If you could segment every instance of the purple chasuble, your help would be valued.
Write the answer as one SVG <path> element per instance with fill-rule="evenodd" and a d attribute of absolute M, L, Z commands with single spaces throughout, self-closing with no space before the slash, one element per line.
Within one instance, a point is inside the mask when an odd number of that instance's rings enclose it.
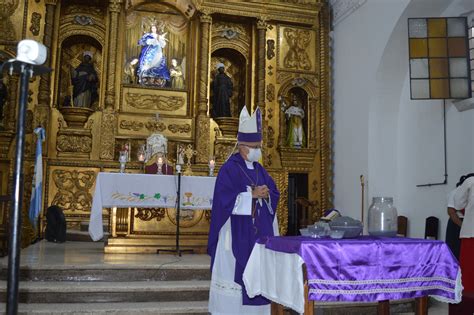
<path fill-rule="evenodd" d="M 220 230 L 229 218 L 231 219 L 232 243 L 232 250 L 236 261 L 234 281 L 242 287 L 244 305 L 261 305 L 270 304 L 269 300 L 261 296 L 253 298 L 249 298 L 246 292 L 244 284 L 242 279 L 242 275 L 252 250 L 258 238 L 266 236 L 273 236 L 273 222 L 279 198 L 279 193 L 273 180 L 263 167 L 258 162 L 253 162 L 254 170 L 248 169 L 244 160 L 239 153 L 231 156 L 228 160 L 221 168 L 217 177 L 215 186 L 207 251 L 211 258 L 211 272 L 213 267 L 219 235 Z M 237 196 L 241 193 L 247 191 L 247 186 L 253 185 L 260 186 L 265 184 L 269 188 L 271 201 L 272 211 L 267 207 L 266 203 L 262 199 L 262 207 L 255 198 L 252 202 L 254 210 L 254 217 L 243 215 L 232 215 Z"/>

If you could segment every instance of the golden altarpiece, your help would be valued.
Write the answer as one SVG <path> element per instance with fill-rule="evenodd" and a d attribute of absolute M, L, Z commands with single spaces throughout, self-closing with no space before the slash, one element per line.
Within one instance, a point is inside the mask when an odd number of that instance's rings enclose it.
<path fill-rule="evenodd" d="M 307 173 L 308 198 L 316 205 L 313 216 L 319 215 L 318 210 L 330 207 L 332 202 L 330 66 L 329 35 L 329 8 L 326 0 L 266 0 L 256 1 L 172 0 L 68 0 L 0 0 L 0 62 L 13 57 L 19 40 L 29 38 L 43 43 L 50 50 L 46 63 L 55 70 L 52 74 L 33 78 L 30 84 L 27 119 L 26 160 L 24 172 L 24 192 L 22 242 L 26 246 L 37 234 L 29 224 L 27 210 L 29 206 L 35 147 L 34 127 L 43 126 L 47 132 L 47 140 L 44 145 L 44 209 L 55 203 L 64 210 L 69 229 L 79 229 L 81 222 L 88 221 L 97 172 L 117 172 L 119 151 L 125 144 L 131 148 L 131 162 L 127 164 L 127 172 L 143 173 L 143 165 L 137 160 L 137 151 L 151 134 L 160 133 L 168 137 L 168 157 L 171 164 L 176 163 L 176 146 L 191 144 L 197 153 L 193 158 L 193 175 L 207 175 L 209 156 L 215 156 L 217 166 L 223 163 L 235 145 L 238 113 L 244 105 L 252 110 L 258 106 L 262 109 L 264 129 L 263 163 L 275 180 L 281 192 L 278 214 L 281 232 L 286 233 L 288 224 L 288 177 L 290 173 Z M 174 245 L 175 222 L 173 209 L 117 209 L 112 219 L 108 209 L 104 209 L 104 220 L 114 222 L 105 252 L 155 252 L 156 248 Z M 4 103 L 0 136 L 0 195 L 10 194 L 13 164 L 15 123 L 18 98 L 18 77 L 3 78 Z M 184 214 L 180 224 L 182 246 L 202 249 L 206 246 L 210 215 L 207 210 Z M 230 100 L 232 117 L 212 117 L 212 83 L 218 63 L 223 63 L 227 74 L 233 82 L 233 92 Z M 79 103 L 73 95 L 72 76 L 85 55 L 89 56 L 97 77 L 95 84 L 96 96 L 86 105 Z M 142 63 L 147 43 L 145 35 L 156 33 L 163 43 L 152 57 L 160 60 L 162 68 L 170 78 L 147 76 Z M 41 218 L 41 228 L 45 225 L 44 214 Z M 177 72 L 180 80 L 173 81 Z M 7 213 L 2 213 L 3 224 Z"/>

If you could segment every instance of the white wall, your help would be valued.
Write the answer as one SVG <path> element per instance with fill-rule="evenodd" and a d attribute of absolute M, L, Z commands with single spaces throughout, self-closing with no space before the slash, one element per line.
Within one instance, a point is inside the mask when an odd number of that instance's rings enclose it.
<path fill-rule="evenodd" d="M 360 218 L 360 188 L 359 175 L 363 174 L 367 180 L 366 212 L 372 196 L 393 196 L 400 214 L 407 216 L 409 220 L 409 237 L 424 237 L 424 218 L 433 215 L 441 220 L 440 236 L 443 240 L 447 221 L 446 206 L 446 195 L 454 186 L 460 175 L 474 170 L 474 110 L 460 113 L 447 101 L 448 184 L 417 189 L 416 185 L 444 181 L 443 134 L 443 102 L 438 100 L 422 101 L 410 101 L 408 57 L 407 18 L 414 17 L 457 16 L 472 9 L 471 0 L 368 0 L 363 6 L 335 26 L 333 34 L 334 142 L 334 206 L 348 215 Z"/>

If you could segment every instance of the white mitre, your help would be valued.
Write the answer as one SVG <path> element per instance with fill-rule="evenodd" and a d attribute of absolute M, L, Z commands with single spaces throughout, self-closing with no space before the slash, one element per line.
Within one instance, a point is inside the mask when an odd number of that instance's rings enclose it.
<path fill-rule="evenodd" d="M 239 119 L 238 136 L 237 135 L 238 141 L 249 142 L 258 142 L 262 141 L 262 118 L 260 110 L 258 106 L 257 108 L 251 116 L 248 111 L 245 105 L 241 111 Z"/>
<path fill-rule="evenodd" d="M 164 135 L 157 133 L 155 133 L 148 137 L 146 143 L 146 149 L 147 155 L 146 159 L 147 161 L 156 154 L 160 153 L 164 155 L 167 153 L 167 139 Z"/>

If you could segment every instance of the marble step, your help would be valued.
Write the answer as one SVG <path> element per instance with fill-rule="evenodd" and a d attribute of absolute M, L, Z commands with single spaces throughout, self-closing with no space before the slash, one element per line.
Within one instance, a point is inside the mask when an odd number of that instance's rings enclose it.
<path fill-rule="evenodd" d="M 91 266 L 76 266 L 72 265 L 67 268 L 44 268 L 43 266 L 35 268 L 25 267 L 20 267 L 20 281 L 54 281 L 58 282 L 65 281 L 89 282 L 100 281 L 117 282 L 148 281 L 178 281 L 201 280 L 210 280 L 210 272 L 209 267 L 202 267 L 198 266 L 185 268 L 179 268 L 179 266 L 170 267 L 157 265 L 154 267 L 146 266 L 142 267 L 136 266 L 132 268 L 108 266 L 108 268 L 95 268 Z M 0 280 L 7 280 L 7 268 L 3 267 L 0 270 Z"/>
<path fill-rule="evenodd" d="M 177 301 L 207 301 L 209 294 L 209 281 L 139 281 L 118 283 L 116 282 L 61 282 L 39 281 L 31 281 L 27 282 L 20 282 L 19 295 L 19 299 L 20 303 L 53 303 L 60 301 L 63 303 L 81 303 L 126 302 L 154 302 Z M 6 281 L 0 281 L 0 302 L 5 302 L 7 285 Z"/>
<path fill-rule="evenodd" d="M 89 228 L 89 221 L 82 221 L 80 224 L 80 231 L 82 231 L 87 232 Z M 104 221 L 103 226 L 104 233 L 109 231 L 109 226 L 107 222 L 105 222 Z"/>
<path fill-rule="evenodd" d="M 68 230 L 66 234 L 66 242 L 70 241 L 79 242 L 93 242 L 88 232 L 89 231 L 75 230 Z M 104 236 L 103 240 L 107 240 L 109 236 L 109 232 L 104 232 Z"/>
<path fill-rule="evenodd" d="M 25 304 L 19 304 L 18 313 L 20 315 L 77 315 L 81 314 L 108 315 L 128 315 L 132 314 L 149 315 L 208 315 L 208 301 L 196 301 L 194 302 L 164 302 L 130 303 L 87 303 L 45 304 L 41 303 Z M 5 314 L 5 303 L 0 303 L 0 314 Z"/>

